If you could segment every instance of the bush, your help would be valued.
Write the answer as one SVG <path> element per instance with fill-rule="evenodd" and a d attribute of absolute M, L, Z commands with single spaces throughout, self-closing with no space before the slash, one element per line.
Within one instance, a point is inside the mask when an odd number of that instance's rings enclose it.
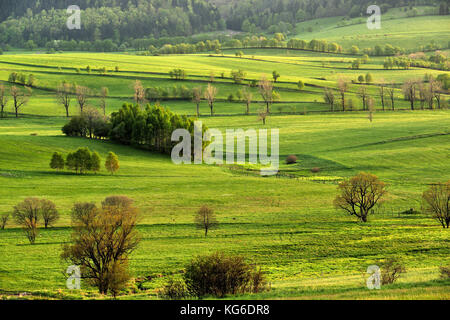
<path fill-rule="evenodd" d="M 450 279 L 450 265 L 448 266 L 441 266 L 440 269 L 440 275 L 442 279 Z"/>
<path fill-rule="evenodd" d="M 286 159 L 286 164 L 294 164 L 296 163 L 298 159 L 297 156 L 293 155 L 289 155 Z"/>
<path fill-rule="evenodd" d="M 313 167 L 311 170 L 312 173 L 317 173 L 321 171 L 322 170 L 318 167 Z"/>
<path fill-rule="evenodd" d="M 180 280 L 175 280 L 172 278 L 170 278 L 165 286 L 160 290 L 159 294 L 163 299 L 180 300 L 189 297 L 189 293 L 187 289 L 187 287 L 184 281 Z"/>
<path fill-rule="evenodd" d="M 400 260 L 393 258 L 391 258 L 386 260 L 387 261 L 382 264 L 381 271 L 381 282 L 383 285 L 387 284 L 391 284 L 393 283 L 399 278 L 401 274 L 406 272 L 406 269 L 403 264 Z"/>
<path fill-rule="evenodd" d="M 216 297 L 223 297 L 228 294 L 237 294 L 249 292 L 256 293 L 265 290 L 267 286 L 263 273 L 247 263 L 242 256 L 227 255 L 218 252 L 207 256 L 199 256 L 193 259 L 186 269 L 184 276 L 185 281 L 188 289 L 191 294 L 200 298 L 207 295 L 212 295 Z"/>

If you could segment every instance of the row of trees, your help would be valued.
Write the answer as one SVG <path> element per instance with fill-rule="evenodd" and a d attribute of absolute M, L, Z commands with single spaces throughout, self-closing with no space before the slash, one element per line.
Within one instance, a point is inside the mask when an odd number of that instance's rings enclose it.
<path fill-rule="evenodd" d="M 76 84 L 72 84 L 67 82 L 63 82 L 58 85 L 56 92 L 57 96 L 57 100 L 64 108 L 66 112 L 66 116 L 69 117 L 69 109 L 73 98 L 75 98 L 77 104 L 78 104 L 81 115 L 88 106 L 90 98 L 93 94 L 92 90 L 85 86 L 81 86 Z M 106 116 L 106 108 L 107 106 L 106 101 L 109 94 L 109 91 L 107 87 L 102 87 L 98 95 L 100 99 L 100 107 L 103 112 L 103 115 Z"/>
<path fill-rule="evenodd" d="M 65 160 L 61 153 L 55 152 L 52 156 L 50 163 L 51 168 L 59 171 L 64 169 L 65 167 L 70 170 L 74 171 L 78 174 L 82 174 L 91 171 L 95 173 L 99 172 L 101 168 L 101 159 L 99 154 L 95 151 L 92 152 L 86 147 L 80 148 L 75 151 L 68 154 Z M 120 167 L 119 160 L 116 154 L 112 152 L 109 152 L 105 162 L 105 166 L 106 170 L 113 174 L 118 171 Z"/>
<path fill-rule="evenodd" d="M 418 80 L 409 80 L 404 83 L 401 89 L 405 100 L 409 102 L 411 110 L 415 110 L 415 102 L 419 100 L 422 110 L 427 103 L 429 109 L 434 109 L 436 105 L 438 109 L 446 108 L 447 102 L 442 94 L 443 90 L 442 86 L 442 82 L 429 75 L 426 81 Z M 354 108 L 352 99 L 346 99 L 350 86 L 349 82 L 343 78 L 339 78 L 337 82 L 337 90 L 329 88 L 324 88 L 323 98 L 325 103 L 329 104 L 331 111 L 335 111 L 336 107 L 340 106 L 342 111 L 353 110 Z M 383 112 L 388 108 L 395 109 L 395 92 L 396 88 L 394 83 L 388 84 L 381 79 L 376 86 Z M 362 103 L 362 110 L 373 110 L 375 101 L 373 96 L 370 93 L 366 85 L 360 85 L 357 94 L 360 98 Z M 361 76 L 357 79 L 360 83 L 365 82 L 370 84 L 373 80 L 369 73 L 365 77 Z"/>

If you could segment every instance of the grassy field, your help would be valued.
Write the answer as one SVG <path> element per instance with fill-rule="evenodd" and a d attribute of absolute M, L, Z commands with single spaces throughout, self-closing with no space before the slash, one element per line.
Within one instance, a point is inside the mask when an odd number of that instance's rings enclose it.
<path fill-rule="evenodd" d="M 450 299 L 449 280 L 439 279 L 439 267 L 450 264 L 450 233 L 429 217 L 421 213 L 406 215 L 400 213 L 411 208 L 420 211 L 420 196 L 429 184 L 450 179 L 450 110 L 409 110 L 399 88 L 405 80 L 444 73 L 430 69 L 382 70 L 383 57 L 373 59 L 359 71 L 348 69 L 353 57 L 297 51 L 247 49 L 243 58 L 236 58 L 231 51 L 222 56 L 205 54 L 146 57 L 118 54 L 66 53 L 53 55 L 22 53 L 0 56 L 0 81 L 8 86 L 8 75 L 13 71 L 34 74 L 38 80 L 29 103 L 21 109 L 19 119 L 14 118 L 10 104 L 7 109 L 8 117 L 0 120 L 0 213 L 11 212 L 14 205 L 29 196 L 45 197 L 55 202 L 62 216 L 53 229 L 41 229 L 35 245 L 30 245 L 19 227 L 11 222 L 5 230 L 0 230 L 0 297 L 16 298 L 20 292 L 30 292 L 29 298 L 103 298 L 84 284 L 81 293 L 66 290 L 63 272 L 67 267 L 59 258 L 62 245 L 70 240 L 70 209 L 76 201 L 100 201 L 109 195 L 124 194 L 134 199 L 142 215 L 138 229 L 143 239 L 131 258 L 132 277 L 151 276 L 152 280 L 145 283 L 143 292 L 123 294 L 120 299 L 158 299 L 157 291 L 171 275 L 179 277 L 185 265 L 196 255 L 220 250 L 244 255 L 252 262 L 261 266 L 271 284 L 271 291 L 237 297 L 244 299 Z M 88 86 L 97 92 L 104 85 L 110 89 L 107 112 L 114 112 L 125 102 L 132 102 L 132 82 L 139 78 L 146 87 L 206 86 L 212 70 L 215 75 L 214 85 L 220 89 L 215 118 L 206 116 L 209 110 L 205 102 L 201 104 L 202 120 L 208 127 L 223 130 L 230 128 L 280 128 L 280 177 L 260 177 L 230 166 L 174 165 L 169 157 L 109 142 L 62 136 L 61 127 L 67 122 L 63 107 L 57 104 L 54 92 L 59 82 L 64 80 Z M 385 202 L 366 223 L 357 223 L 354 218 L 334 209 L 333 204 L 338 182 L 362 171 L 371 172 L 387 183 L 389 192 Z M 351 84 L 349 97 L 354 100 L 354 112 L 330 112 L 322 97 L 323 87 L 335 87 L 337 77 L 345 76 L 350 80 L 368 72 L 375 77 L 368 91 L 376 96 L 381 80 L 396 83 L 396 111 L 382 111 L 378 97 L 372 123 L 360 108 L 359 84 Z M 282 75 L 275 86 L 282 96 L 263 127 L 256 114 L 263 106 L 261 101 L 253 102 L 250 116 L 244 116 L 244 103 L 226 101 L 227 96 L 243 87 L 229 80 L 230 70 L 244 69 L 249 80 L 277 71 Z M 113 177 L 103 170 L 97 174 L 75 175 L 67 171 L 55 172 L 49 168 L 50 157 L 55 150 L 64 154 L 84 145 L 99 152 L 103 162 L 110 150 L 120 157 L 121 170 Z M 404 261 L 407 271 L 395 284 L 383 286 L 380 290 L 368 290 L 365 284 L 367 267 L 396 256 Z M 193 222 L 193 214 L 206 203 L 216 210 L 220 226 L 205 239 Z M 160 103 L 181 114 L 194 114 L 195 106 L 191 101 L 169 100 Z M 177 66 L 189 72 L 186 81 L 171 80 L 167 73 Z M 110 70 L 106 76 L 84 71 L 87 65 L 94 69 L 106 67 Z M 282 161 L 290 154 L 298 155 L 299 162 L 294 165 L 287 165 Z M 300 92 L 296 84 L 300 79 L 308 85 Z M 93 94 L 89 104 L 98 105 L 98 98 Z M 73 100 L 70 114 L 79 113 Z M 255 101 L 261 98 L 254 87 Z M 334 36 L 324 29 L 327 38 Z M 311 173 L 316 166 L 320 172 Z M 118 65 L 119 72 L 112 71 Z"/>

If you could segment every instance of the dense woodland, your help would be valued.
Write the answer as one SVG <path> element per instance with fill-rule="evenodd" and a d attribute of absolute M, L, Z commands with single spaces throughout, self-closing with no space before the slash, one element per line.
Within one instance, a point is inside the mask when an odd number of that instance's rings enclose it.
<path fill-rule="evenodd" d="M 197 0 L 81 0 L 76 3 L 83 10 L 82 30 L 69 30 L 65 27 L 68 16 L 66 9 L 74 1 L 64 0 L 49 0 L 43 1 L 25 0 L 21 1 L 3 0 L 0 4 L 0 44 L 5 50 L 8 46 L 28 48 L 48 46 L 51 41 L 58 40 L 91 42 L 109 40 L 102 51 L 117 51 L 120 47 L 127 48 L 138 39 L 150 39 L 156 44 L 160 38 L 187 37 L 200 33 L 228 29 L 253 33 L 264 32 L 277 32 L 288 33 L 294 30 L 297 23 L 312 19 L 333 16 L 344 16 L 355 17 L 364 15 L 368 5 L 372 5 L 374 1 L 362 0 L 253 0 L 231 1 Z M 376 1 L 383 11 L 393 7 L 421 5 L 435 5 L 437 9 L 433 14 L 448 14 L 448 3 L 437 0 L 402 1 L 388 0 Z M 164 43 L 176 44 L 181 40 L 176 38 L 174 42 L 166 39 Z M 99 51 L 98 47 L 88 49 Z"/>

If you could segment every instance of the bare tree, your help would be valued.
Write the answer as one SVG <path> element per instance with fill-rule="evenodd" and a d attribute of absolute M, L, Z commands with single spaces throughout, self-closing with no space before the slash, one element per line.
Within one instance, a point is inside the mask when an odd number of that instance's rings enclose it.
<path fill-rule="evenodd" d="M 72 95 L 72 87 L 70 83 L 64 82 L 60 84 L 59 83 L 57 90 L 57 96 L 58 102 L 62 104 L 64 106 L 66 113 L 66 117 L 69 117 L 69 109 L 71 101 Z"/>
<path fill-rule="evenodd" d="M 402 87 L 402 91 L 405 99 L 406 100 L 410 102 L 411 110 L 414 110 L 414 103 L 416 99 L 416 95 L 417 81 L 413 80 L 409 80 L 405 82 Z"/>
<path fill-rule="evenodd" d="M 423 211 L 431 215 L 432 217 L 440 222 L 443 228 L 449 228 L 450 224 L 450 180 L 445 183 L 440 183 L 434 184 L 427 190 L 422 194 L 423 203 L 422 207 Z"/>
<path fill-rule="evenodd" d="M 64 246 L 61 256 L 62 258 L 72 264 L 80 266 L 83 277 L 90 283 L 97 287 L 101 294 L 111 293 L 115 296 L 125 285 L 130 277 L 128 270 L 128 264 L 129 256 L 136 248 L 139 242 L 139 237 L 136 230 L 138 215 L 137 209 L 131 206 L 125 208 L 112 206 L 105 206 L 101 209 L 97 209 L 95 206 L 79 204 L 77 209 L 72 212 L 80 212 L 83 214 L 72 214 L 72 224 L 74 227 L 71 244 Z"/>
<path fill-rule="evenodd" d="M 26 92 L 22 91 L 22 90 L 15 86 L 12 86 L 10 90 L 13 101 L 15 111 L 15 115 L 17 119 L 18 117 L 18 113 L 19 109 L 23 106 L 29 101 L 29 97 L 31 96 L 31 89 L 27 87 L 26 88 Z"/>
<path fill-rule="evenodd" d="M 372 97 L 368 97 L 367 100 L 367 105 L 369 113 L 369 119 L 371 123 L 373 120 L 373 113 L 375 112 L 374 103 L 374 99 Z"/>
<path fill-rule="evenodd" d="M 3 118 L 4 116 L 4 109 L 6 106 L 8 102 L 8 98 L 6 94 L 6 87 L 2 84 L 0 84 L 0 108 L 1 108 L 0 112 L 0 117 Z"/>
<path fill-rule="evenodd" d="M 27 237 L 31 244 L 34 244 L 36 237 L 38 233 L 38 224 L 40 208 L 41 203 L 39 199 L 35 198 L 27 198 L 22 202 L 14 206 L 13 217 L 16 223 L 21 226 L 25 232 Z"/>
<path fill-rule="evenodd" d="M 76 94 L 76 98 L 80 109 L 80 113 L 83 113 L 84 109 L 87 105 L 88 101 L 88 97 L 90 93 L 90 92 L 89 88 L 82 86 L 78 86 L 77 84 L 75 88 Z"/>
<path fill-rule="evenodd" d="M 351 178 L 340 183 L 338 188 L 341 193 L 334 199 L 334 204 L 336 208 L 341 209 L 351 215 L 355 215 L 361 222 L 367 222 L 367 216 L 369 215 L 370 211 L 382 198 L 386 193 L 385 184 L 374 175 L 367 173 L 359 173 L 359 174 Z"/>
<path fill-rule="evenodd" d="M 435 81 L 433 82 L 434 90 L 434 97 L 436 100 L 438 109 L 441 109 L 441 94 L 442 86 L 441 82 Z"/>
<path fill-rule="evenodd" d="M 207 206 L 202 206 L 198 211 L 195 217 L 195 222 L 197 226 L 197 228 L 202 229 L 205 231 L 205 237 L 207 237 L 208 231 L 217 228 L 218 224 L 218 222 L 215 216 L 213 209 L 212 209 Z"/>
<path fill-rule="evenodd" d="M 145 103 L 145 90 L 143 86 L 141 81 L 137 80 L 136 79 L 133 85 L 134 95 L 134 100 L 136 103 L 141 105 L 141 104 Z"/>
<path fill-rule="evenodd" d="M 243 99 L 246 104 L 246 114 L 248 115 L 250 112 L 250 105 L 252 102 L 253 97 L 253 93 L 246 87 L 242 90 L 242 97 Z"/>
<path fill-rule="evenodd" d="M 218 89 L 210 84 L 208 84 L 204 94 L 205 98 L 208 102 L 208 104 L 210 108 L 211 116 L 213 116 L 214 112 L 214 103 L 216 98 L 217 92 L 218 94 Z"/>
<path fill-rule="evenodd" d="M 266 123 L 266 121 L 268 114 L 266 110 L 261 110 L 258 112 L 259 118 L 259 120 L 261 120 L 264 126 Z"/>
<path fill-rule="evenodd" d="M 339 78 L 337 83 L 338 89 L 340 93 L 341 97 L 342 109 L 342 111 L 345 111 L 346 104 L 345 103 L 345 95 L 348 89 L 348 82 L 343 78 Z"/>
<path fill-rule="evenodd" d="M 335 98 L 335 96 L 333 90 L 329 88 L 324 88 L 324 99 L 325 103 L 329 104 L 330 106 L 330 111 L 333 112 L 334 112 Z"/>
<path fill-rule="evenodd" d="M 389 96 L 390 100 L 391 108 L 393 112 L 395 109 L 395 104 L 394 106 L 395 100 L 394 102 L 395 96 L 395 88 L 394 83 L 391 83 L 391 85 L 387 87 L 386 88 L 387 95 Z"/>
<path fill-rule="evenodd" d="M 367 108 L 367 102 L 368 96 L 367 87 L 365 85 L 361 85 L 359 89 L 358 94 L 361 98 L 362 100 L 363 110 L 366 110 Z"/>
<path fill-rule="evenodd" d="M 94 130 L 96 124 L 102 117 L 100 113 L 95 107 L 89 106 L 85 108 L 81 115 L 83 119 L 84 119 L 86 123 L 86 127 L 88 131 L 89 137 L 91 139 L 93 138 Z"/>
<path fill-rule="evenodd" d="M 268 78 L 264 75 L 260 80 L 258 85 L 260 93 L 263 99 L 266 104 L 266 112 L 270 114 L 270 107 L 274 100 L 274 97 L 273 82 L 267 79 Z"/>
<path fill-rule="evenodd" d="M 59 214 L 54 203 L 52 201 L 45 199 L 41 199 L 40 202 L 40 210 L 44 223 L 45 230 L 46 229 L 53 224 L 59 219 Z"/>
<path fill-rule="evenodd" d="M 192 93 L 192 97 L 193 97 L 192 101 L 196 104 L 196 108 L 197 116 L 198 118 L 200 115 L 200 110 L 199 106 L 202 99 L 203 94 L 202 89 L 201 87 L 195 87 L 197 88 L 193 88 Z"/>
<path fill-rule="evenodd" d="M 108 88 L 106 87 L 102 87 L 100 93 L 100 106 L 103 111 L 103 115 L 106 116 L 106 100 L 108 96 L 109 92 Z"/>

